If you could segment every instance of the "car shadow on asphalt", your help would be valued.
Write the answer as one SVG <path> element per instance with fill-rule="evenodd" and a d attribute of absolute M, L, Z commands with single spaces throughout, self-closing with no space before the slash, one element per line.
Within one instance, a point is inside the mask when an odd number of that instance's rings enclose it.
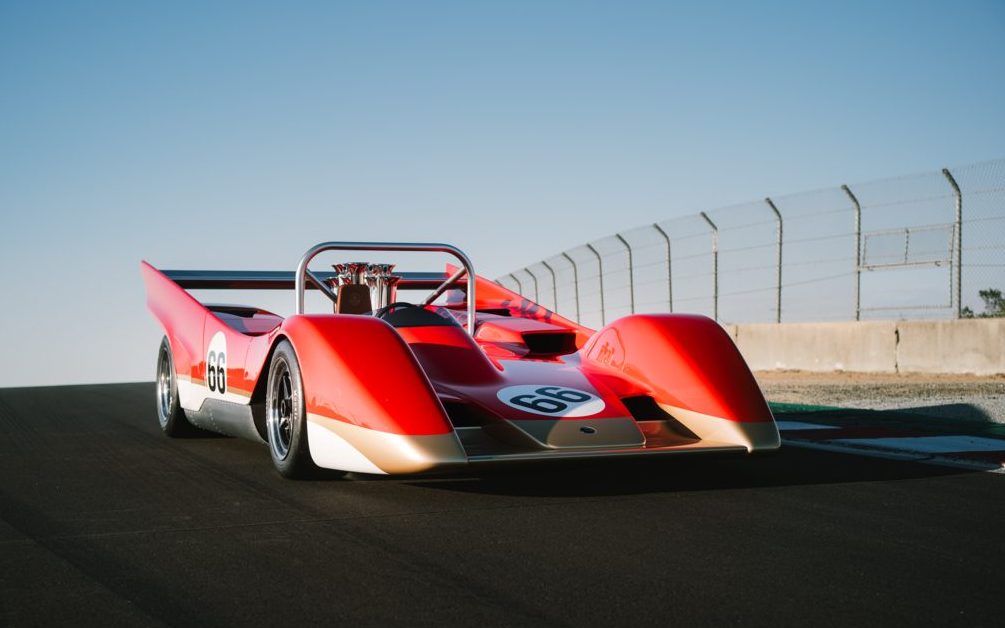
<path fill-rule="evenodd" d="M 516 496 L 561 497 L 594 497 L 654 493 L 758 489 L 776 487 L 924 479 L 977 473 L 973 470 L 805 449 L 789 445 L 776 452 L 742 457 L 694 456 L 653 460 L 550 464 L 531 467 L 485 469 L 477 474 L 428 477 L 402 480 L 413 486 L 438 490 Z"/>
<path fill-rule="evenodd" d="M 845 427 L 892 428 L 953 434 L 968 433 L 997 432 L 1005 433 L 1005 424 L 997 421 L 995 417 L 983 408 L 969 403 L 946 403 L 886 409 L 870 409 L 802 406 L 791 404 L 773 404 L 773 411 L 776 419 L 821 423 Z"/>

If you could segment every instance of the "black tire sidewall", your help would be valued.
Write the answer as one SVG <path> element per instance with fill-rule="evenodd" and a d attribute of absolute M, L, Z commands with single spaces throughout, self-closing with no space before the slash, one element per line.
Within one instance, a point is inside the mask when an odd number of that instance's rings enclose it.
<path fill-rule="evenodd" d="M 185 434 L 190 427 L 179 402 L 177 382 L 177 375 L 174 367 L 173 356 L 168 338 L 164 336 L 158 353 L 157 372 L 158 383 L 160 378 L 161 361 L 166 358 L 169 363 L 170 383 L 169 382 L 171 401 L 167 416 L 164 416 L 160 401 L 160 391 L 157 389 L 157 411 L 159 424 L 163 432 L 169 436 L 179 436 Z"/>
<path fill-rule="evenodd" d="M 289 450 L 284 458 L 278 458 L 271 442 L 268 448 L 275 467 L 282 476 L 295 479 L 312 477 L 317 470 L 310 453 L 307 432 L 307 423 L 302 376 L 296 354 L 288 340 L 281 340 L 277 346 L 269 367 L 266 401 L 267 408 L 271 408 L 276 394 L 276 372 L 285 364 L 290 376 L 292 390 L 291 439 Z M 267 430 L 267 437 L 271 439 L 271 430 Z"/>

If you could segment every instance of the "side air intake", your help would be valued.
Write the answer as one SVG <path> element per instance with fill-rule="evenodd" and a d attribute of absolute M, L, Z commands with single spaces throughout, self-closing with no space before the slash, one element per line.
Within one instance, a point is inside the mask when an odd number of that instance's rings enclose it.
<path fill-rule="evenodd" d="M 668 428 L 680 436 L 688 438 L 698 439 L 698 436 L 677 420 L 673 416 L 662 409 L 653 397 L 646 395 L 627 397 L 621 399 L 623 404 L 629 411 L 636 421 L 665 421 Z"/>
<path fill-rule="evenodd" d="M 447 401 L 440 399 L 451 423 L 455 428 L 470 427 L 479 427 L 491 422 L 494 417 L 484 410 L 473 404 L 457 401 Z"/>

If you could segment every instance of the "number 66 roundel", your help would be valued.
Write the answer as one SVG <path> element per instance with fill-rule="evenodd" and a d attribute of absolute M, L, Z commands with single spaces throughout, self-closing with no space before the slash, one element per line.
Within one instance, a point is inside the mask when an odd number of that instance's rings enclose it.
<path fill-rule="evenodd" d="M 206 363 L 207 367 L 206 374 L 206 384 L 211 393 L 223 395 L 227 392 L 227 348 L 225 335 L 221 332 L 217 332 L 212 338 L 207 349 Z"/>
<path fill-rule="evenodd" d="M 597 396 L 582 390 L 567 387 L 548 385 L 518 385 L 504 388 L 497 392 L 497 398 L 509 406 L 522 411 L 540 415 L 558 417 L 582 417 L 594 415 L 605 409 L 605 402 Z"/>

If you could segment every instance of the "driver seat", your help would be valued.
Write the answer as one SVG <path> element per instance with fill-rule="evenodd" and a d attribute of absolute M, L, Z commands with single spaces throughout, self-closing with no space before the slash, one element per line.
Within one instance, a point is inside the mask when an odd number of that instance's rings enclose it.
<path fill-rule="evenodd" d="M 460 326 L 456 319 L 447 312 L 439 313 L 422 306 L 407 306 L 394 308 L 379 317 L 395 328 L 414 327 L 450 326 L 458 327 Z"/>

